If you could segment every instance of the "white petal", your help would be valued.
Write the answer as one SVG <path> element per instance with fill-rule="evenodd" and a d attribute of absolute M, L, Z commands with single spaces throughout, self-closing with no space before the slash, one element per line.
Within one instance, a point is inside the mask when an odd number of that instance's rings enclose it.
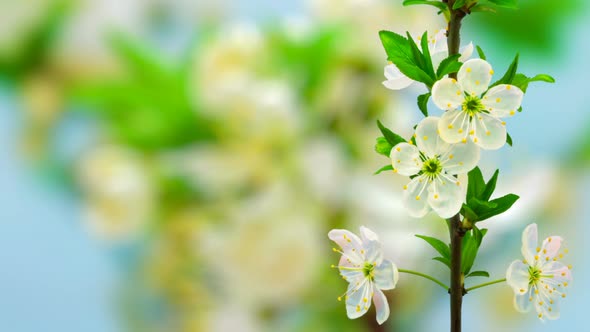
<path fill-rule="evenodd" d="M 377 265 L 381 264 L 383 260 L 383 256 L 381 244 L 377 241 L 370 241 L 363 243 L 364 246 L 361 252 L 364 262 L 371 263 Z"/>
<path fill-rule="evenodd" d="M 445 28 L 437 30 L 433 33 L 435 34 L 428 39 L 430 39 L 429 48 L 431 55 L 433 54 L 447 52 L 447 45 L 446 28 Z"/>
<path fill-rule="evenodd" d="M 550 236 L 544 240 L 542 245 L 541 248 L 541 254 L 545 257 L 549 257 L 549 259 L 553 259 L 556 255 L 557 256 L 563 240 L 560 236 Z"/>
<path fill-rule="evenodd" d="M 362 255 L 361 257 L 360 252 L 363 248 L 362 243 L 360 238 L 351 232 L 347 230 L 341 229 L 333 229 L 328 233 L 328 237 L 333 241 L 337 243 L 341 248 L 344 254 L 351 259 L 352 263 L 357 264 L 362 264 L 363 260 Z"/>
<path fill-rule="evenodd" d="M 530 264 L 534 264 L 534 258 L 536 254 L 537 242 L 538 242 L 537 227 L 536 223 L 532 223 L 525 228 L 522 235 L 522 243 L 521 252 L 524 257 Z"/>
<path fill-rule="evenodd" d="M 422 176 L 414 178 L 407 186 L 404 191 L 402 200 L 404 205 L 407 210 L 409 215 L 413 217 L 418 218 L 422 217 L 427 214 L 430 210 L 428 203 L 428 193 L 426 189 L 426 185 L 428 184 L 428 180 Z"/>
<path fill-rule="evenodd" d="M 524 293 L 515 293 L 513 302 L 516 310 L 523 313 L 529 312 L 532 307 L 532 302 L 530 299 L 531 294 L 531 290 L 527 289 Z"/>
<path fill-rule="evenodd" d="M 360 228 L 360 232 L 361 238 L 363 243 L 369 241 L 379 241 L 377 234 L 368 228 L 364 226 L 361 226 Z"/>
<path fill-rule="evenodd" d="M 351 319 L 355 319 L 363 315 L 367 312 L 371 305 L 371 303 L 372 283 L 367 280 L 369 279 L 365 279 L 358 283 L 351 283 L 348 287 L 348 296 L 346 300 L 346 304 L 347 316 Z"/>
<path fill-rule="evenodd" d="M 472 59 L 465 62 L 460 69 L 457 75 L 458 82 L 465 92 L 478 96 L 487 90 L 492 77 L 492 67 L 487 61 L 480 59 Z"/>
<path fill-rule="evenodd" d="M 491 88 L 484 96 L 481 100 L 487 111 L 489 111 L 492 116 L 500 118 L 502 117 L 511 116 L 515 114 L 521 105 L 524 94 L 518 87 L 510 85 L 503 84 Z"/>
<path fill-rule="evenodd" d="M 418 150 L 424 152 L 427 157 L 431 158 L 437 155 L 441 154 L 442 151 L 446 151 L 450 148 L 449 144 L 442 140 L 442 139 L 438 133 L 438 123 L 441 118 L 435 117 L 428 117 L 424 119 L 417 125 L 415 133 L 416 135 L 416 143 Z"/>
<path fill-rule="evenodd" d="M 441 178 L 442 182 L 438 182 L 438 179 L 433 181 L 428 188 L 429 193 L 428 196 L 428 202 L 431 207 L 440 217 L 445 219 L 453 216 L 458 213 L 463 203 L 464 199 L 462 188 L 457 180 L 447 176 L 446 178 Z"/>
<path fill-rule="evenodd" d="M 375 305 L 376 313 L 376 319 L 379 325 L 383 324 L 388 318 L 390 313 L 390 309 L 385 294 L 379 289 L 375 287 L 374 292 L 373 301 Z"/>
<path fill-rule="evenodd" d="M 521 294 L 525 293 L 528 289 L 529 283 L 529 265 L 524 263 L 519 260 L 514 260 L 510 265 L 507 270 L 506 275 L 506 279 L 507 283 L 513 290 L 517 294 Z"/>
<path fill-rule="evenodd" d="M 433 66 L 434 69 L 437 70 L 441 62 L 448 57 L 448 53 L 445 49 L 445 51 L 434 53 L 431 54 L 431 58 Z"/>
<path fill-rule="evenodd" d="M 384 70 L 384 75 L 388 79 L 382 83 L 387 88 L 393 90 L 398 90 L 406 88 L 414 82 L 413 80 L 407 77 L 393 64 L 388 64 Z"/>
<path fill-rule="evenodd" d="M 448 174 L 455 175 L 469 172 L 471 170 L 476 166 L 480 158 L 480 150 L 478 146 L 470 140 L 468 140 L 464 143 L 459 143 L 451 145 L 450 149 L 444 154 L 440 158 L 443 168 Z"/>
<path fill-rule="evenodd" d="M 464 97 L 463 90 L 456 80 L 449 78 L 444 78 L 434 83 L 432 90 L 432 99 L 436 106 L 443 110 L 449 110 L 454 109 L 461 105 L 464 101 Z"/>
<path fill-rule="evenodd" d="M 542 287 L 538 287 L 538 294 L 534 298 L 533 302 L 539 319 L 543 320 L 547 319 L 552 320 L 559 318 L 559 311 L 558 300 L 556 296 L 554 300 L 548 290 L 547 290 Z M 553 301 L 553 303 L 550 302 Z"/>
<path fill-rule="evenodd" d="M 554 261 L 550 261 L 543 265 L 541 269 L 544 275 L 553 275 L 553 278 L 544 278 L 544 281 L 553 284 L 562 284 L 565 282 L 569 283 L 573 280 L 572 276 L 571 271 L 567 266 L 560 262 Z"/>
<path fill-rule="evenodd" d="M 460 49 L 461 57 L 460 55 L 459 61 L 461 62 L 465 62 L 470 58 L 472 54 L 474 49 L 473 44 L 471 41 L 469 44 Z"/>
<path fill-rule="evenodd" d="M 452 110 L 444 113 L 441 118 L 438 125 L 439 132 L 441 137 L 444 141 L 448 143 L 453 144 L 460 142 L 465 139 L 468 134 L 470 121 L 467 113 L 460 110 Z"/>
<path fill-rule="evenodd" d="M 382 264 L 375 267 L 374 274 L 374 283 L 376 287 L 380 289 L 387 290 L 394 289 L 396 284 L 398 280 L 398 271 L 396 266 L 391 261 L 387 260 L 383 260 Z"/>
<path fill-rule="evenodd" d="M 361 281 L 365 278 L 364 273 L 362 269 L 363 265 L 363 261 L 357 261 L 355 262 L 346 255 L 342 255 L 339 262 L 339 270 L 340 274 L 347 282 L 352 283 L 356 282 Z M 357 270 L 352 270 L 349 268 L 357 268 Z"/>
<path fill-rule="evenodd" d="M 507 135 L 506 129 L 501 120 L 484 113 L 480 113 L 472 119 L 472 125 L 471 129 L 473 134 L 473 141 L 483 149 L 490 150 L 495 150 L 501 148 L 506 143 Z"/>
<path fill-rule="evenodd" d="M 394 170 L 400 175 L 409 176 L 416 174 L 421 170 L 422 166 L 422 162 L 420 158 L 419 150 L 415 146 L 408 143 L 400 143 L 391 149 L 390 156 Z"/>

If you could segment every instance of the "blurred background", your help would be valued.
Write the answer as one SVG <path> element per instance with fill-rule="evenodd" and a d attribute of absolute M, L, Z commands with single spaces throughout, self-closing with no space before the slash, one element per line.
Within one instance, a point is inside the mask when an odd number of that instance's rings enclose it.
<path fill-rule="evenodd" d="M 447 280 L 447 268 L 431 259 L 435 253 L 413 234 L 445 237 L 445 223 L 432 215 L 420 220 L 407 217 L 399 200 L 405 178 L 390 173 L 372 174 L 389 161 L 373 151 L 378 120 L 406 137 L 422 116 L 414 105 L 420 86 L 394 93 L 381 85 L 386 58 L 376 33 L 382 29 L 416 34 L 443 28 L 445 23 L 431 6 L 402 7 L 401 0 L 217 0 L 0 0 L 0 330 L 15 332 L 60 331 L 108 332 L 291 331 L 445 331 L 448 323 L 448 296 L 432 283 L 402 274 L 396 290 L 388 291 L 392 315 L 383 327 L 376 326 L 374 312 L 352 322 L 346 318 L 344 304 L 335 299 L 345 291 L 347 285 L 330 266 L 338 260 L 326 233 L 333 228 L 357 229 L 361 224 L 376 230 L 384 243 L 386 255 L 400 267 L 419 270 Z M 575 279 L 571 294 L 561 303 L 562 320 L 542 324 L 534 314 L 521 315 L 512 308 L 512 291 L 505 283 L 475 291 L 464 298 L 465 331 L 544 331 L 584 327 L 590 267 L 583 234 L 590 233 L 588 187 L 590 183 L 590 111 L 587 101 L 587 77 L 590 72 L 590 12 L 585 1 L 520 0 L 520 10 L 470 16 L 463 25 L 463 42 L 481 45 L 497 73 L 503 73 L 516 53 L 520 51 L 521 71 L 530 76 L 543 72 L 555 76 L 557 84 L 530 84 L 521 113 L 509 120 L 508 128 L 515 145 L 484 154 L 481 167 L 486 177 L 501 168 L 498 196 L 512 191 L 522 197 L 509 212 L 481 223 L 490 230 L 474 268 L 488 270 L 494 279 L 502 278 L 510 261 L 520 258 L 520 235 L 527 223 L 538 222 L 541 237 L 558 234 L 566 237 Z M 468 283 L 484 282 L 486 278 L 473 278 Z M 433 116 L 441 114 L 430 104 Z"/>

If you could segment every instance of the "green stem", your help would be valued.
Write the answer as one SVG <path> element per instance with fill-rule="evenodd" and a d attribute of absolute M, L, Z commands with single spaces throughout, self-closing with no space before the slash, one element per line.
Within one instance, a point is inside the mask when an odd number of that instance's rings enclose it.
<path fill-rule="evenodd" d="M 449 287 L 442 282 L 435 278 L 426 274 L 411 270 L 403 269 L 398 269 L 399 272 L 404 273 L 416 275 L 427 279 L 432 281 L 441 286 L 444 290 L 448 291 Z"/>
<path fill-rule="evenodd" d="M 495 280 L 493 281 L 480 284 L 466 289 L 467 292 L 480 288 L 495 284 L 503 282 L 507 281 L 506 280 L 504 277 L 503 279 Z"/>

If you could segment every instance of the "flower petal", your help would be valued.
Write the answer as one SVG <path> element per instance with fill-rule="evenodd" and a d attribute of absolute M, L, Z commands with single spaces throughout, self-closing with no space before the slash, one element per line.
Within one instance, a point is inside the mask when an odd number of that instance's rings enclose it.
<path fill-rule="evenodd" d="M 369 241 L 363 243 L 363 248 L 360 253 L 362 254 L 365 262 L 371 263 L 377 265 L 381 264 L 383 260 L 383 255 L 382 250 L 381 243 L 377 241 Z"/>
<path fill-rule="evenodd" d="M 479 113 L 476 117 L 472 119 L 472 131 L 469 132 L 473 134 L 473 141 L 482 148 L 488 150 L 495 150 L 501 148 L 506 143 L 507 135 L 506 129 L 501 120 L 484 113 Z"/>
<path fill-rule="evenodd" d="M 345 256 L 346 256 L 350 259 L 352 263 L 357 265 L 363 263 L 363 259 L 359 252 L 363 249 L 361 240 L 358 236 L 347 230 L 341 229 L 333 229 L 328 233 L 328 237 L 333 241 L 337 243 L 341 248 Z"/>
<path fill-rule="evenodd" d="M 376 319 L 379 325 L 383 324 L 388 318 L 390 313 L 390 309 L 385 295 L 380 289 L 376 288 L 374 290 L 373 301 L 375 305 L 376 313 Z"/>
<path fill-rule="evenodd" d="M 530 299 L 531 294 L 531 290 L 527 289 L 524 293 L 515 293 L 513 302 L 515 309 L 519 312 L 525 313 L 530 311 L 532 307 L 532 302 Z"/>
<path fill-rule="evenodd" d="M 478 96 L 487 90 L 491 80 L 493 71 L 491 66 L 487 61 L 480 59 L 472 59 L 465 62 L 461 67 L 457 75 L 458 82 L 463 89 L 470 94 Z"/>
<path fill-rule="evenodd" d="M 502 117 L 510 116 L 514 115 L 521 105 L 524 94 L 518 87 L 510 85 L 503 84 L 491 88 L 484 96 L 482 100 L 481 100 L 487 111 L 489 111 L 492 116 L 501 118 Z"/>
<path fill-rule="evenodd" d="M 548 290 L 542 287 L 538 287 L 538 294 L 534 298 L 533 302 L 539 319 L 543 321 L 546 319 L 553 320 L 559 318 L 559 308 L 557 299 L 553 300 Z"/>
<path fill-rule="evenodd" d="M 375 241 L 379 241 L 377 234 L 368 228 L 364 226 L 361 226 L 360 229 L 360 233 L 362 242 Z"/>
<path fill-rule="evenodd" d="M 373 290 L 372 283 L 365 278 L 364 280 L 357 283 L 353 283 L 349 284 L 348 289 L 346 301 L 346 305 L 347 315 L 349 319 L 355 319 L 363 315 L 367 312 L 371 305 L 370 297 Z"/>
<path fill-rule="evenodd" d="M 438 127 L 441 138 L 447 143 L 454 144 L 459 142 L 466 138 L 468 131 L 470 123 L 470 119 L 466 112 L 459 110 L 452 110 L 444 113 L 441 118 L 438 124 Z"/>
<path fill-rule="evenodd" d="M 428 187 L 429 194 L 428 195 L 428 202 L 432 209 L 442 218 L 449 218 L 455 215 L 460 210 L 464 200 L 463 192 L 458 181 L 453 181 L 453 179 L 447 176 L 447 178 L 441 177 L 442 182 L 438 182 L 438 180 L 434 180 Z"/>
<path fill-rule="evenodd" d="M 464 143 L 453 144 L 447 152 L 440 157 L 441 163 L 444 171 L 451 175 L 455 175 L 469 172 L 471 170 L 476 166 L 480 158 L 480 150 L 478 146 L 470 140 L 469 140 Z"/>
<path fill-rule="evenodd" d="M 435 31 L 432 37 L 429 38 L 429 48 L 431 55 L 439 53 L 448 52 L 447 49 L 447 45 L 446 28 L 444 28 Z M 445 56 L 446 57 L 449 55 Z"/>
<path fill-rule="evenodd" d="M 350 283 L 355 283 L 363 280 L 365 277 L 362 269 L 363 265 L 363 261 L 355 261 L 355 262 L 346 255 L 342 255 L 339 262 L 339 270 L 340 274 L 343 278 L 345 280 Z M 357 268 L 353 270 L 349 268 Z"/>
<path fill-rule="evenodd" d="M 469 44 L 460 49 L 461 56 L 459 57 L 459 61 L 461 62 L 465 62 L 470 58 L 472 54 L 474 49 L 473 44 L 471 41 Z"/>
<path fill-rule="evenodd" d="M 416 143 L 418 150 L 424 152 L 428 158 L 432 158 L 449 149 L 450 145 L 441 139 L 438 133 L 438 123 L 441 118 L 435 117 L 426 117 L 417 125 L 415 133 L 416 135 Z"/>
<path fill-rule="evenodd" d="M 391 261 L 387 260 L 383 260 L 382 264 L 376 266 L 374 272 L 374 283 L 376 287 L 380 289 L 387 290 L 394 289 L 397 282 L 399 280 L 397 267 Z"/>
<path fill-rule="evenodd" d="M 391 149 L 390 156 L 394 170 L 400 175 L 409 176 L 416 174 L 421 170 L 422 166 L 422 162 L 420 158 L 420 153 L 417 147 L 408 143 L 400 143 Z"/>
<path fill-rule="evenodd" d="M 543 255 L 543 257 L 547 257 L 550 259 L 552 259 L 557 256 L 563 240 L 560 236 L 550 236 L 544 240 L 542 245 L 541 248 L 541 252 Z"/>
<path fill-rule="evenodd" d="M 562 284 L 565 282 L 569 283 L 573 280 L 572 276 L 571 271 L 567 266 L 560 262 L 554 261 L 550 261 L 545 264 L 542 267 L 543 274 L 548 275 L 552 275 L 552 278 L 545 278 L 544 281 L 548 283 L 555 284 Z"/>
<path fill-rule="evenodd" d="M 405 88 L 412 84 L 414 81 L 406 76 L 393 64 L 388 64 L 384 70 L 384 75 L 388 79 L 382 83 L 387 88 L 393 90 L 400 90 Z"/>
<path fill-rule="evenodd" d="M 405 188 L 402 199 L 403 203 L 407 210 L 409 215 L 413 217 L 418 218 L 422 217 L 427 214 L 430 210 L 428 203 L 427 193 L 425 189 L 429 181 L 423 176 L 418 176 L 413 179 Z"/>
<path fill-rule="evenodd" d="M 464 97 L 463 90 L 456 80 L 449 78 L 444 78 L 434 83 L 432 90 L 432 99 L 436 106 L 443 110 L 449 110 L 454 109 L 461 105 L 464 101 Z"/>
<path fill-rule="evenodd" d="M 521 294 L 525 293 L 528 289 L 529 283 L 529 265 L 524 263 L 519 260 L 514 260 L 510 265 L 507 270 L 506 275 L 506 279 L 507 283 L 513 290 L 517 294 Z"/>
<path fill-rule="evenodd" d="M 534 222 L 525 228 L 522 235 L 522 243 L 521 252 L 524 257 L 530 264 L 534 264 L 538 239 L 537 230 L 537 226 Z"/>

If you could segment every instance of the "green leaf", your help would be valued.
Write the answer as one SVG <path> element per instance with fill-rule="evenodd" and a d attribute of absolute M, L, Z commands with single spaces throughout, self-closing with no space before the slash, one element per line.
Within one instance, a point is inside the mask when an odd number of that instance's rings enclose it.
<path fill-rule="evenodd" d="M 529 79 L 529 82 L 540 81 L 546 82 L 549 83 L 555 83 L 555 79 L 551 76 L 547 74 L 539 74 Z"/>
<path fill-rule="evenodd" d="M 475 277 L 488 277 L 490 276 L 488 272 L 486 271 L 474 271 L 470 273 L 466 276 L 466 278 Z"/>
<path fill-rule="evenodd" d="M 426 69 L 425 60 L 423 55 L 420 51 L 420 50 L 414 41 L 412 36 L 407 32 L 406 32 L 408 43 L 410 47 L 413 57 L 414 62 L 420 69 L 424 70 Z"/>
<path fill-rule="evenodd" d="M 417 98 L 417 104 L 420 110 L 425 117 L 428 117 L 428 111 L 427 104 L 431 94 L 429 91 L 428 93 L 421 95 L 420 94 Z"/>
<path fill-rule="evenodd" d="M 377 120 L 377 124 L 381 132 L 387 141 L 393 147 L 398 144 L 401 143 L 406 142 L 406 140 L 400 136 L 394 133 L 389 129 L 384 126 L 383 125 L 379 120 Z"/>
<path fill-rule="evenodd" d="M 520 197 L 514 194 L 509 194 L 502 197 L 495 199 L 489 202 L 496 204 L 496 207 L 480 213 L 478 215 L 478 221 L 482 221 L 492 217 L 500 214 L 508 210 Z"/>
<path fill-rule="evenodd" d="M 402 61 L 411 62 L 413 58 L 412 50 L 411 50 L 409 42 L 406 38 L 400 35 L 390 31 L 383 30 L 379 32 L 380 38 L 385 50 L 389 60 L 397 64 L 397 62 Z"/>
<path fill-rule="evenodd" d="M 433 78 L 427 73 L 423 69 L 419 68 L 416 64 L 404 61 L 393 61 L 394 63 L 401 72 L 409 78 L 416 81 L 421 82 L 425 84 L 430 88 L 435 82 Z"/>
<path fill-rule="evenodd" d="M 447 244 L 440 240 L 435 238 L 422 235 L 414 235 L 417 237 L 422 239 L 432 246 L 436 251 L 440 253 L 443 258 L 451 259 L 450 258 L 450 249 Z"/>
<path fill-rule="evenodd" d="M 483 51 L 479 45 L 476 45 L 476 49 L 478 54 L 480 58 L 480 59 L 484 60 L 488 60 L 487 59 L 484 52 Z"/>
<path fill-rule="evenodd" d="M 463 238 L 462 242 L 461 263 L 461 269 L 464 274 L 468 274 L 476 258 L 478 249 L 477 242 L 472 235 L 471 232 L 467 232 Z"/>
<path fill-rule="evenodd" d="M 448 10 L 448 5 L 440 1 L 436 1 L 418 0 L 406 0 L 403 2 L 403 6 L 418 5 L 422 4 L 426 5 L 430 5 L 436 7 L 442 11 L 444 11 Z"/>
<path fill-rule="evenodd" d="M 387 140 L 385 137 L 379 137 L 376 139 L 375 150 L 376 152 L 389 158 L 391 150 L 393 147 Z"/>
<path fill-rule="evenodd" d="M 468 206 L 478 215 L 483 211 L 487 211 L 491 209 L 497 208 L 497 204 L 491 202 L 485 201 L 475 197 L 473 197 L 468 200 Z"/>
<path fill-rule="evenodd" d="M 516 75 L 517 67 L 518 69 L 519 54 L 517 53 L 513 61 L 502 78 L 495 82 L 490 86 L 490 88 L 500 84 L 512 84 L 513 81 Z"/>
<path fill-rule="evenodd" d="M 495 4 L 496 6 L 501 7 L 513 9 L 517 9 L 517 0 L 487 0 L 490 2 Z"/>
<path fill-rule="evenodd" d="M 517 87 L 523 91 L 524 92 L 526 92 L 528 85 L 530 81 L 530 77 L 529 79 L 526 75 L 519 73 L 517 74 L 516 74 L 511 84 Z"/>
<path fill-rule="evenodd" d="M 473 168 L 468 174 L 468 178 L 467 199 L 468 203 L 470 198 L 479 198 L 483 192 L 485 188 L 485 183 L 481 171 L 478 167 Z"/>
<path fill-rule="evenodd" d="M 393 171 L 393 168 L 391 164 L 390 165 L 386 165 L 382 167 L 373 174 L 376 175 L 382 173 L 380 172 L 389 171 Z"/>
<path fill-rule="evenodd" d="M 449 269 L 451 268 L 450 264 L 450 260 L 448 258 L 440 257 L 434 257 L 433 260 L 438 261 L 442 263 L 448 267 Z"/>
<path fill-rule="evenodd" d="M 458 61 L 461 55 L 460 54 L 456 54 L 448 57 L 442 61 L 441 62 L 438 67 L 436 75 L 438 79 L 440 79 L 449 74 L 458 72 L 462 64 L 462 63 Z"/>
<path fill-rule="evenodd" d="M 507 132 L 507 136 L 506 141 L 508 145 L 512 147 L 513 146 L 513 142 L 511 137 Z"/>
<path fill-rule="evenodd" d="M 421 38 L 421 48 L 425 65 L 424 70 L 432 77 L 436 79 L 436 77 L 433 66 L 431 56 L 428 45 L 429 41 L 428 40 L 428 35 L 425 31 Z"/>
<path fill-rule="evenodd" d="M 476 221 L 478 220 L 478 216 L 477 215 L 468 205 L 464 204 L 463 204 L 460 212 L 464 217 L 465 218 L 470 221 Z"/>
<path fill-rule="evenodd" d="M 485 12 L 496 13 L 497 11 L 494 6 L 493 6 L 479 3 L 474 6 L 470 8 L 470 12 Z"/>
<path fill-rule="evenodd" d="M 452 7 L 454 11 L 455 10 L 458 9 L 462 7 L 466 4 L 467 0 L 456 0 Z"/>
<path fill-rule="evenodd" d="M 494 173 L 493 175 L 487 183 L 483 192 L 482 193 L 480 197 L 483 200 L 488 201 L 490 198 L 496 187 L 497 180 L 499 173 L 499 169 L 497 169 Z"/>

